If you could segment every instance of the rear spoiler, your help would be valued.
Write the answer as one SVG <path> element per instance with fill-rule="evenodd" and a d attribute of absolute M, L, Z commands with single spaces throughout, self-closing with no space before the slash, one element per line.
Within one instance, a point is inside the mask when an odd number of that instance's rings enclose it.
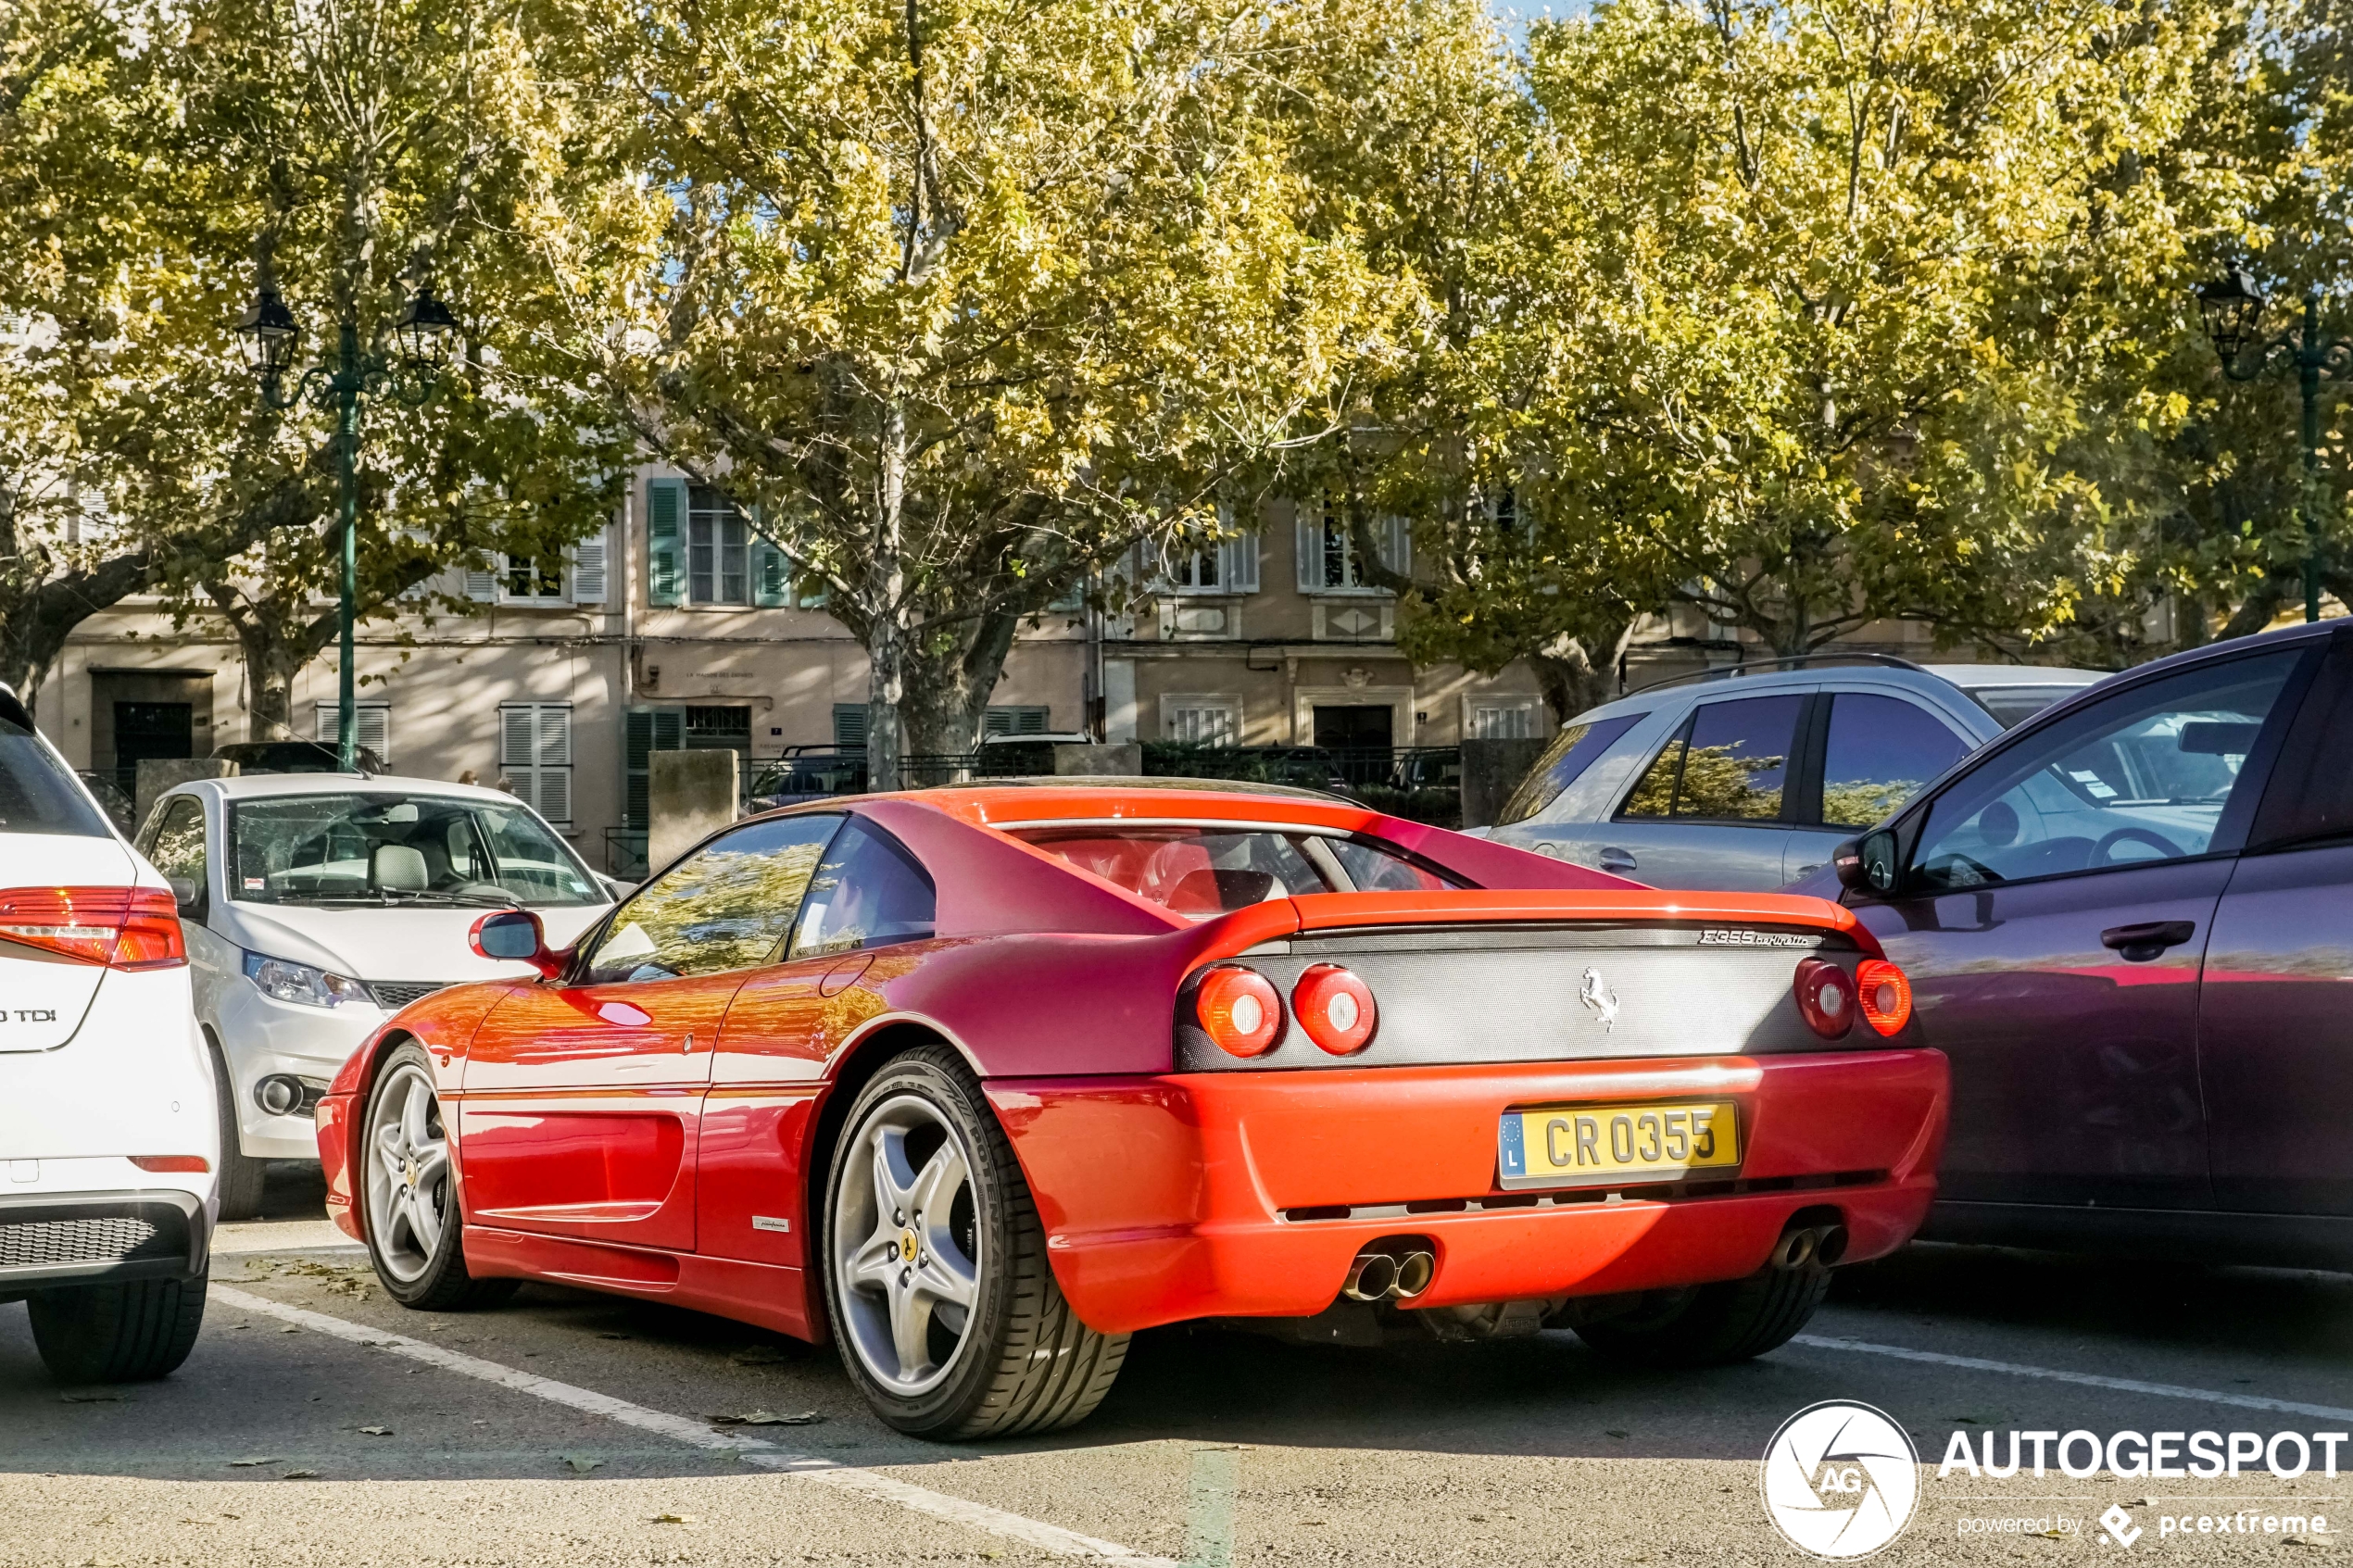
<path fill-rule="evenodd" d="M 1448 926 L 1491 924 L 1667 924 L 1738 930 L 1764 927 L 1815 929 L 1844 936 L 1869 958 L 1885 957 L 1877 937 L 1841 904 L 1805 895 L 1665 892 L 1642 891 L 1468 891 L 1300 895 L 1251 906 L 1203 924 L 1190 968 L 1236 956 L 1265 943 L 1281 941 L 1306 932 L 1385 926 Z"/>

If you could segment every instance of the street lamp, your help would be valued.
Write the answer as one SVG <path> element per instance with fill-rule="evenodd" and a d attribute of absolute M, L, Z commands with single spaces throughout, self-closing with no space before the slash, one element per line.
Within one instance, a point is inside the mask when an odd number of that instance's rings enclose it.
<path fill-rule="evenodd" d="M 2319 396 L 2322 380 L 2344 380 L 2353 373 L 2353 340 L 2323 337 L 2320 330 L 2318 292 L 2307 293 L 2300 329 L 2285 331 L 2265 342 L 2257 335 L 2266 302 L 2247 272 L 2235 268 L 2221 281 L 2200 286 L 2196 292 L 2206 330 L 2229 379 L 2251 383 L 2265 372 L 2277 356 L 2296 370 L 2301 395 L 2302 470 L 2298 503 L 2307 540 L 2304 577 L 2307 622 L 2319 621 L 2321 590 L 2319 470 Z"/>
<path fill-rule="evenodd" d="M 361 353 L 356 319 L 348 311 L 339 324 L 337 355 L 333 364 L 321 362 L 303 370 L 290 394 L 283 386 L 296 357 L 299 325 L 276 289 L 265 280 L 236 326 L 267 408 L 291 409 L 307 395 L 336 416 L 341 523 L 338 765 L 343 771 L 357 771 L 356 672 L 355 668 L 357 465 L 359 399 L 388 391 L 409 407 L 418 406 L 430 395 L 435 377 L 447 364 L 459 325 L 447 306 L 422 283 L 405 303 L 393 324 L 396 358 Z"/>

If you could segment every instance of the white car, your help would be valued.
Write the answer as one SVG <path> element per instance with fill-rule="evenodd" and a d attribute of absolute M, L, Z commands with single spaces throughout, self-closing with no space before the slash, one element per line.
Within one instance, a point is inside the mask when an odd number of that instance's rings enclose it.
<path fill-rule="evenodd" d="M 186 1359 L 202 1322 L 215 1202 L 218 1126 L 212 1073 L 191 1010 L 190 970 L 173 897 L 163 878 L 135 854 L 9 690 L 0 685 L 0 1303 L 28 1300 L 36 1347 L 56 1377 L 71 1384 L 161 1377 Z"/>
<path fill-rule="evenodd" d="M 161 795 L 140 831 L 138 845 L 174 888 L 193 966 L 195 1015 L 224 1085 L 220 1123 L 220 1217 L 244 1218 L 258 1208 L 264 1160 L 316 1158 L 315 1102 L 355 1047 L 399 1008 L 447 985 L 533 971 L 476 957 L 467 941 L 471 926 L 485 910 L 521 906 L 539 914 L 552 945 L 565 946 L 611 907 L 611 892 L 560 836 L 518 798 L 497 790 L 400 777 L 296 773 L 195 781 Z"/>

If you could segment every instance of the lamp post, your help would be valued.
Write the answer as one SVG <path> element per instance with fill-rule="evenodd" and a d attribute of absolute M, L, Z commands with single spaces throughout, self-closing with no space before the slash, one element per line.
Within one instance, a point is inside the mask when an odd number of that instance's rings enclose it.
<path fill-rule="evenodd" d="M 2266 303 L 2246 271 L 2235 268 L 2221 280 L 2196 290 L 2207 332 L 2230 380 L 2253 382 L 2269 369 L 2276 357 L 2296 370 L 2300 386 L 2302 465 L 2297 502 L 2306 534 L 2304 578 L 2307 622 L 2319 621 L 2321 590 L 2319 475 L 2319 398 L 2322 380 L 2343 381 L 2353 374 L 2353 340 L 2324 337 L 2320 329 L 2318 292 L 2305 295 L 2301 326 L 2262 341 L 2257 333 Z"/>
<path fill-rule="evenodd" d="M 359 409 L 361 397 L 388 391 L 412 408 L 429 396 L 435 377 L 446 365 L 459 326 L 449 308 L 421 283 L 392 323 L 396 354 L 389 357 L 361 352 L 356 318 L 347 311 L 339 324 L 336 357 L 303 370 L 289 394 L 283 383 L 295 358 L 300 327 L 276 289 L 265 279 L 237 326 L 267 408 L 288 410 L 308 396 L 335 416 L 340 508 L 339 684 L 338 769 L 357 771 L 355 647 Z"/>

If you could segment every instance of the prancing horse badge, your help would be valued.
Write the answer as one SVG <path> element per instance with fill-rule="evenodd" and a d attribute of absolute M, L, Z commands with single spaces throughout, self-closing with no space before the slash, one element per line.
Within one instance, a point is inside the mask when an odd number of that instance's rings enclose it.
<path fill-rule="evenodd" d="M 1600 1019 L 1606 1033 L 1614 1032 L 1614 1026 L 1619 1005 L 1617 997 L 1597 969 L 1590 967 L 1583 972 L 1579 1001 Z"/>

